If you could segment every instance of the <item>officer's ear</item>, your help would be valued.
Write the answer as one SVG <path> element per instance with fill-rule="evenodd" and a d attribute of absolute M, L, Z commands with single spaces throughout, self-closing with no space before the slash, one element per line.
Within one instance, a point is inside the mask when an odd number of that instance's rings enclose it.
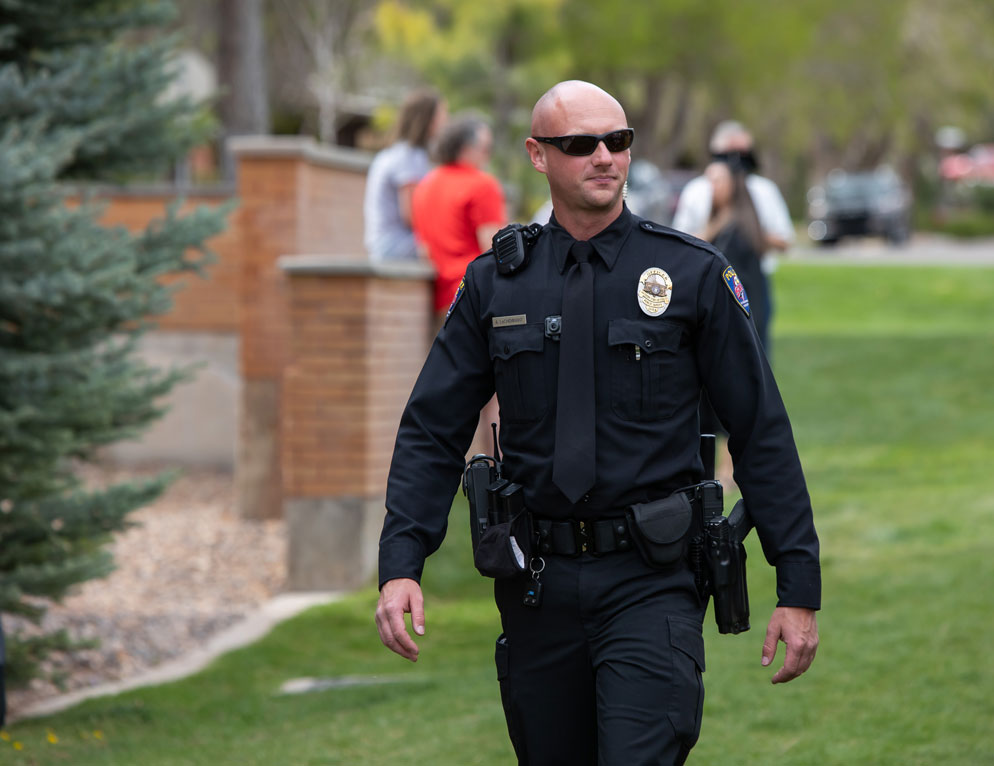
<path fill-rule="evenodd" d="M 526 146 L 529 156 L 534 168 L 539 172 L 545 174 L 547 170 L 545 154 L 546 146 L 542 144 L 530 137 L 526 138 Z"/>

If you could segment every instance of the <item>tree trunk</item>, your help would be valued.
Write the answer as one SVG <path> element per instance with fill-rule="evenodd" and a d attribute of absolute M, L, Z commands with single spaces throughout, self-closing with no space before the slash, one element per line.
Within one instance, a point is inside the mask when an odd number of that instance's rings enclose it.
<path fill-rule="evenodd" d="M 512 117 L 515 104 L 515 98 L 509 84 L 511 71 L 514 61 L 512 30 L 505 30 L 504 34 L 497 40 L 495 55 L 495 68 L 492 110 L 493 110 L 493 133 L 495 147 L 509 147 L 512 134 Z M 494 169 L 500 177 L 507 178 L 510 174 L 510 163 L 507 149 L 494 152 Z"/>
<path fill-rule="evenodd" d="M 691 88 L 688 80 L 681 78 L 677 88 L 676 104 L 675 104 L 666 138 L 659 153 L 659 165 L 664 168 L 669 168 L 674 165 L 684 146 L 690 113 L 690 102 Z"/>
<path fill-rule="evenodd" d="M 667 77 L 663 74 L 653 74 L 644 76 L 643 83 L 643 101 L 641 107 L 631 115 L 631 125 L 635 130 L 639 155 L 653 162 L 657 161 L 660 148 L 658 133 Z"/>
<path fill-rule="evenodd" d="M 221 92 L 219 107 L 225 138 L 237 135 L 268 133 L 270 121 L 266 71 L 265 41 L 263 33 L 262 0 L 219 0 L 217 17 L 218 27 L 218 76 Z M 224 176 L 229 179 L 232 175 L 231 160 L 225 147 L 223 154 Z"/>

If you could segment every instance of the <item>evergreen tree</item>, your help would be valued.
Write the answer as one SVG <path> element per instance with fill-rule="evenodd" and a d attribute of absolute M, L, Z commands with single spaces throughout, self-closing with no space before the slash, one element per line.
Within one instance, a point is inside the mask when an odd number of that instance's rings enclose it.
<path fill-rule="evenodd" d="M 103 547 L 113 532 L 126 526 L 128 513 L 152 500 L 164 488 L 165 478 L 86 491 L 72 473 L 73 461 L 91 459 L 99 447 L 137 434 L 162 412 L 159 401 L 185 373 L 152 369 L 137 358 L 136 343 L 152 317 L 170 308 L 170 290 L 160 283 L 165 274 L 199 270 L 205 262 L 204 240 L 221 230 L 225 211 L 202 209 L 181 217 L 175 205 L 142 233 L 98 225 L 100 208 L 87 194 L 85 181 L 117 182 L 161 174 L 198 139 L 199 108 L 185 99 L 166 100 L 173 40 L 164 32 L 172 17 L 172 3 L 140 0 L 0 0 L 0 611 L 40 620 L 46 599 L 60 599 L 71 585 L 108 574 L 113 564 Z M 7 678 L 24 680 L 44 653 L 66 637 L 23 640 L 7 635 Z M 69 191 L 82 198 L 82 204 L 65 204 Z"/>

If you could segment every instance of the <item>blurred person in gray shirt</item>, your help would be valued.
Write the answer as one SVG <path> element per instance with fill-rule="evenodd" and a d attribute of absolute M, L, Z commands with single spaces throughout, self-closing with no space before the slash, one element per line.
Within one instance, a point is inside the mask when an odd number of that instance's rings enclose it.
<path fill-rule="evenodd" d="M 418 248 L 411 226 L 411 198 L 414 187 L 431 169 L 428 146 L 448 119 L 446 101 L 435 90 L 425 89 L 411 93 L 402 106 L 396 128 L 396 137 L 393 143 L 376 155 L 368 171 L 364 203 L 364 244 L 371 260 L 375 262 L 417 259 Z"/>

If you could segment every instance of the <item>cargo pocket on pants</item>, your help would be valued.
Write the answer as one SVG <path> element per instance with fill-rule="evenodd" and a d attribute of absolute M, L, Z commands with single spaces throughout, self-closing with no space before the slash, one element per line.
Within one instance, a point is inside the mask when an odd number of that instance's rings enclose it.
<path fill-rule="evenodd" d="M 502 705 L 510 739 L 517 758 L 521 760 L 523 752 L 520 746 L 520 739 L 518 729 L 515 723 L 513 707 L 511 701 L 511 691 L 509 673 L 509 650 L 506 635 L 502 633 L 496 640 L 495 661 Z"/>
<path fill-rule="evenodd" d="M 673 666 L 673 676 L 675 688 L 675 700 L 667 714 L 677 737 L 683 743 L 682 753 L 685 758 L 699 738 L 703 712 L 704 690 L 702 675 L 705 669 L 704 646 L 701 624 L 691 619 L 671 616 L 667 618 Z"/>

